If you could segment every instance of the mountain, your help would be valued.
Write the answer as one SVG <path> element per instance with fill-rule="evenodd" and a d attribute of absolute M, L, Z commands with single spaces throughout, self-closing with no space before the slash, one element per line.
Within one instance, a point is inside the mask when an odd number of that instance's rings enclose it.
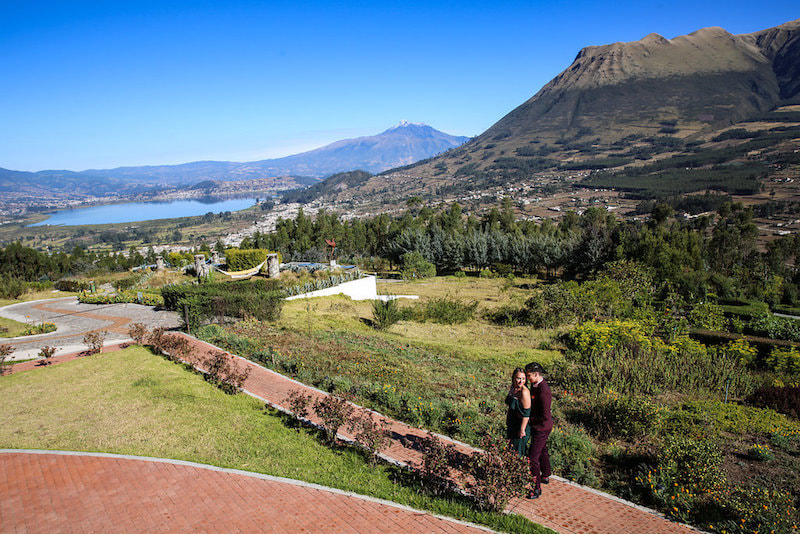
<path fill-rule="evenodd" d="M 294 174 L 308 176 L 321 177 L 345 171 L 362 170 L 372 173 L 380 172 L 392 168 L 407 165 L 439 154 L 466 142 L 469 138 L 449 135 L 424 124 L 401 121 L 399 124 L 377 135 L 339 141 L 311 151 L 282 158 L 254 162 L 249 165 L 260 168 L 264 172 L 274 175 Z"/>
<path fill-rule="evenodd" d="M 608 173 L 635 167 L 647 168 L 649 162 L 669 158 L 675 168 L 695 166 L 706 168 L 727 164 L 738 165 L 753 155 L 734 150 L 722 154 L 715 137 L 731 129 L 774 131 L 781 140 L 794 134 L 776 131 L 800 123 L 800 19 L 751 34 L 733 35 L 721 28 L 706 28 L 670 40 L 653 33 L 636 42 L 621 42 L 581 49 L 571 65 L 529 99 L 470 142 L 437 157 L 373 177 L 360 185 L 337 190 L 334 200 L 362 205 L 366 202 L 385 203 L 389 198 L 377 198 L 369 192 L 387 192 L 399 201 L 414 195 L 457 200 L 479 196 L 494 198 L 493 192 L 535 182 L 538 196 L 573 187 L 576 171 Z M 698 180 L 674 190 L 678 193 L 719 183 L 723 191 L 727 187 L 721 170 L 713 180 Z M 759 141 L 746 145 L 760 153 L 770 146 L 770 135 L 761 132 Z M 767 176 L 767 157 L 747 175 Z M 728 137 L 727 144 L 743 143 L 748 137 L 740 132 L 738 141 Z M 716 150 L 713 157 L 696 156 Z"/>

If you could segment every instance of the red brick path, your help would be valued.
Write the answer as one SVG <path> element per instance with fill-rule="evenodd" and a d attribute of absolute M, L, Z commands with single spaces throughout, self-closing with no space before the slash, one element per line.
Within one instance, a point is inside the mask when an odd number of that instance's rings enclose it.
<path fill-rule="evenodd" d="M 97 457 L 90 454 L 70 454 L 6 452 L 0 454 L 0 530 L 5 533 L 104 532 L 126 533 L 195 532 L 299 532 L 352 533 L 356 532 L 433 533 L 485 533 L 481 528 L 384 502 L 363 498 L 315 486 L 258 475 L 248 475 L 176 463 L 115 456 Z"/>

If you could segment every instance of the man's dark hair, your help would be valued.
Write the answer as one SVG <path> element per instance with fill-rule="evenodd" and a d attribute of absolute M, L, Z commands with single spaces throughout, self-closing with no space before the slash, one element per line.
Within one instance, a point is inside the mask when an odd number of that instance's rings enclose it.
<path fill-rule="evenodd" d="M 525 373 L 538 373 L 544 376 L 545 371 L 541 364 L 537 362 L 531 362 L 525 366 Z"/>

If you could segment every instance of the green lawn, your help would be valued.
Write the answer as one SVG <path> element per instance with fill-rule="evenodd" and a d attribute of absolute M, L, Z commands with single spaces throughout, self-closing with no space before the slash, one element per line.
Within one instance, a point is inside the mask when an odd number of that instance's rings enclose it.
<path fill-rule="evenodd" d="M 488 525 L 497 529 L 513 532 L 543 532 L 547 530 L 521 517 L 476 512 L 462 499 L 431 498 L 420 493 L 396 467 L 369 465 L 359 452 L 348 449 L 331 449 L 320 442 L 313 431 L 291 429 L 282 416 L 265 408 L 259 401 L 243 395 L 230 396 L 211 386 L 200 377 L 138 346 L 121 351 L 79 359 L 71 362 L 0 378 L 0 398 L 3 404 L 4 424 L 0 429 L 0 447 L 96 451 L 170 458 L 241 469 L 302 480 L 373 496 Z"/>

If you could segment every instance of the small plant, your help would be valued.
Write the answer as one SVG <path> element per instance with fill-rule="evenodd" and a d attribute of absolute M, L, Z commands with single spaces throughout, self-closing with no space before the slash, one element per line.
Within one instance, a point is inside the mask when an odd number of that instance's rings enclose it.
<path fill-rule="evenodd" d="M 442 495 L 453 490 L 454 484 L 450 477 L 450 467 L 454 462 L 456 454 L 455 446 L 451 444 L 445 445 L 440 438 L 429 432 L 421 441 L 422 463 L 418 466 L 417 471 L 423 489 L 431 495 Z"/>
<path fill-rule="evenodd" d="M 417 251 L 404 253 L 401 257 L 401 275 L 404 280 L 410 280 L 428 278 L 436 275 L 436 269 L 434 265 L 426 260 L 421 253 Z"/>
<path fill-rule="evenodd" d="M 90 355 L 101 353 L 103 345 L 108 332 L 102 329 L 101 331 L 94 331 L 86 333 L 83 338 L 83 343 L 87 345 L 87 353 Z"/>
<path fill-rule="evenodd" d="M 312 398 L 310 395 L 305 395 L 300 389 L 290 391 L 288 396 L 284 400 L 284 402 L 297 418 L 307 419 L 309 415 L 309 409 Z"/>
<path fill-rule="evenodd" d="M 169 359 L 175 362 L 189 361 L 192 354 L 191 346 L 188 340 L 182 336 L 172 334 L 174 335 L 164 335 L 161 339 L 161 348 L 162 352 L 168 355 Z"/>
<path fill-rule="evenodd" d="M 163 344 L 166 337 L 165 334 L 167 329 L 163 327 L 156 327 L 147 337 L 147 343 L 153 348 L 155 352 L 163 354 Z"/>
<path fill-rule="evenodd" d="M 7 369 L 10 364 L 7 360 L 9 356 L 13 353 L 13 346 L 9 344 L 0 344 L 0 376 L 4 375 Z"/>
<path fill-rule="evenodd" d="M 41 365 L 47 365 L 51 364 L 50 358 L 54 355 L 57 350 L 56 347 L 49 346 L 45 346 L 40 349 L 38 355 L 42 358 Z"/>
<path fill-rule="evenodd" d="M 326 395 L 314 402 L 313 406 L 315 412 L 320 419 L 327 439 L 331 443 L 335 443 L 337 434 L 340 427 L 349 419 L 353 412 L 353 406 L 348 403 L 345 399 L 331 395 Z"/>
<path fill-rule="evenodd" d="M 248 367 L 240 368 L 235 362 L 232 357 L 222 351 L 210 351 L 208 357 L 201 362 L 206 369 L 206 379 L 216 385 L 225 392 L 229 394 L 234 394 L 240 391 L 249 374 L 251 369 Z"/>
<path fill-rule="evenodd" d="M 748 449 L 747 454 L 750 458 L 757 461 L 766 462 L 774 460 L 774 454 L 768 445 L 755 443 Z"/>
<path fill-rule="evenodd" d="M 497 512 L 502 511 L 511 499 L 523 495 L 529 480 L 529 475 L 527 459 L 518 455 L 515 451 L 509 449 L 506 440 L 490 436 L 485 436 L 482 442 L 483 451 L 473 453 L 469 462 L 469 473 L 474 479 L 467 483 L 467 488 L 476 500 L 479 508 Z"/>
<path fill-rule="evenodd" d="M 366 449 L 373 452 L 370 456 L 370 461 L 374 463 L 379 453 L 387 448 L 391 443 L 390 425 L 383 417 L 376 421 L 369 412 L 365 412 L 359 417 L 355 417 L 350 420 L 348 424 L 348 430 L 353 433 L 354 438 L 357 443 Z"/>
<path fill-rule="evenodd" d="M 401 318 L 401 313 L 395 299 L 391 298 L 385 301 L 381 300 L 376 300 L 372 301 L 373 317 L 373 326 L 378 330 L 386 330 L 390 327 L 398 322 Z"/>
<path fill-rule="evenodd" d="M 148 337 L 149 333 L 146 327 L 143 323 L 130 323 L 128 330 L 128 334 L 134 341 L 138 345 L 144 345 L 145 341 Z"/>
<path fill-rule="evenodd" d="M 478 306 L 478 302 L 474 301 L 467 303 L 455 298 L 447 297 L 448 296 L 429 300 L 424 303 L 422 314 L 424 319 L 443 324 L 454 324 L 463 323 L 472 319 L 475 315 Z"/>

